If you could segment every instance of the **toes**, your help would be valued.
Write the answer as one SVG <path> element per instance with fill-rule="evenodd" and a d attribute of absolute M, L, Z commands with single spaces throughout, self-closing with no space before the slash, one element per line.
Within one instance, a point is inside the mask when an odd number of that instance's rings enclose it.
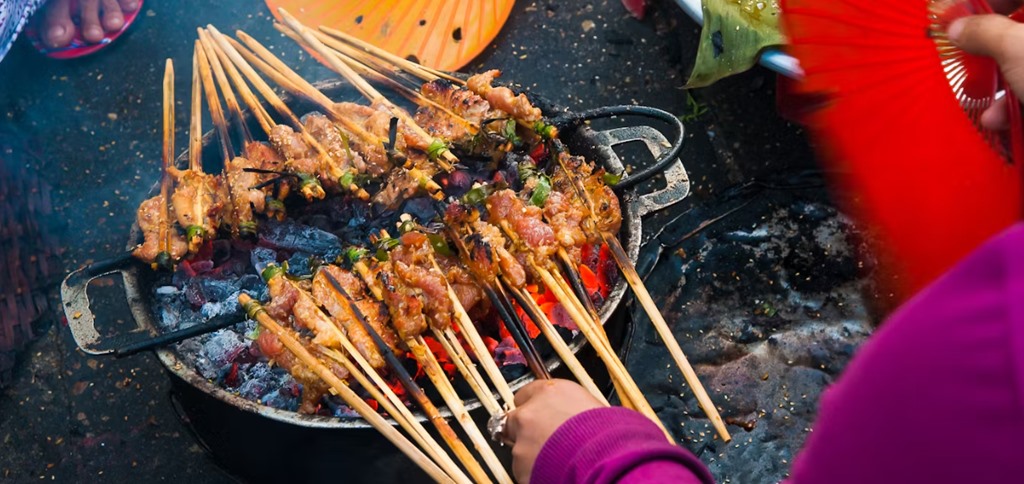
<path fill-rule="evenodd" d="M 107 32 L 115 32 L 121 29 L 124 24 L 124 16 L 117 0 L 102 0 L 102 25 Z"/>
<path fill-rule="evenodd" d="M 126 13 L 135 12 L 139 8 L 140 0 L 118 0 L 121 10 Z"/>
<path fill-rule="evenodd" d="M 46 10 L 43 24 L 40 31 L 43 42 L 50 48 L 58 48 L 69 45 L 74 36 L 75 30 L 75 26 L 71 18 L 70 9 L 70 0 L 53 0 L 46 5 Z"/>
<path fill-rule="evenodd" d="M 79 0 L 81 24 L 80 25 L 82 38 L 91 43 L 97 43 L 101 41 L 105 34 L 99 18 L 99 0 Z"/>

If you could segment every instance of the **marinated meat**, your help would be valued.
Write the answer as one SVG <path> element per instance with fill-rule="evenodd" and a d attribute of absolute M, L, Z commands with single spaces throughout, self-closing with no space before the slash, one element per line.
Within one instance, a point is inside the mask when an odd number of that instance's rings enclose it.
<path fill-rule="evenodd" d="M 273 147 L 287 160 L 292 160 L 308 158 L 314 155 L 314 151 L 303 138 L 301 134 L 296 132 L 290 127 L 286 125 L 281 124 L 274 126 L 269 136 L 270 141 Z"/>
<path fill-rule="evenodd" d="M 227 188 L 230 194 L 230 208 L 227 212 L 236 232 L 250 229 L 255 230 L 255 222 L 253 216 L 253 211 L 261 213 L 265 211 L 265 204 L 266 196 L 262 190 L 252 188 L 260 183 L 259 174 L 245 171 L 245 170 L 254 166 L 250 161 L 242 157 L 236 157 L 226 163 L 225 173 Z"/>
<path fill-rule="evenodd" d="M 137 211 L 137 220 L 144 238 L 142 243 L 132 251 L 136 258 L 149 262 L 155 262 L 156 258 L 164 249 L 165 242 L 161 240 L 161 223 L 163 210 L 167 202 L 159 194 L 142 202 Z M 188 247 L 184 237 L 171 225 L 171 221 L 167 222 L 168 229 L 169 247 L 166 248 L 172 260 L 178 260 L 186 254 Z"/>
<path fill-rule="evenodd" d="M 354 170 L 359 173 L 368 173 L 368 166 L 358 151 L 354 150 L 342 134 L 338 127 L 325 116 L 318 113 L 307 114 L 302 120 L 307 132 L 324 147 L 328 154 L 337 164 L 342 171 Z"/>
<path fill-rule="evenodd" d="M 471 260 L 470 267 L 477 273 L 488 275 L 499 271 L 507 282 L 515 287 L 520 287 L 526 283 L 526 274 L 522 263 L 512 254 L 508 250 L 506 246 L 506 239 L 497 227 L 485 222 L 477 221 L 471 224 L 478 237 L 470 239 Z M 491 264 L 488 268 L 483 267 L 484 264 Z"/>
<path fill-rule="evenodd" d="M 486 295 L 476 280 L 455 257 L 438 255 L 436 259 L 446 279 L 458 298 L 462 306 L 471 316 L 485 314 L 490 308 Z"/>
<path fill-rule="evenodd" d="M 195 252 L 206 236 L 211 236 L 215 234 L 220 222 L 219 215 L 227 197 L 218 177 L 193 170 L 185 170 L 176 174 L 177 180 L 171 199 L 173 212 L 178 222 L 188 232 L 187 239 L 189 252 Z"/>
<path fill-rule="evenodd" d="M 338 328 L 334 324 L 319 308 L 312 298 L 307 294 L 300 292 L 298 299 L 292 309 L 296 324 L 312 331 L 315 336 L 312 342 L 325 347 L 339 349 L 341 345 Z"/>
<path fill-rule="evenodd" d="M 542 116 L 540 109 L 533 106 L 524 94 L 515 95 L 513 91 L 506 87 L 495 87 L 491 85 L 494 79 L 500 75 L 500 70 L 490 70 L 483 73 L 472 76 L 467 80 L 467 86 L 470 90 L 486 99 L 491 106 L 509 114 L 514 118 L 529 123 L 540 121 Z"/>
<path fill-rule="evenodd" d="M 497 119 L 505 117 L 501 112 L 494 110 L 486 100 L 471 90 L 457 87 L 443 78 L 422 84 L 421 93 L 428 99 L 440 105 L 445 107 L 474 125 L 481 126 L 485 120 Z"/>
<path fill-rule="evenodd" d="M 554 232 L 556 240 L 565 248 L 574 248 L 587 242 L 587 237 L 583 231 L 581 224 L 587 217 L 584 208 L 579 204 L 571 203 L 568 196 L 560 192 L 552 191 L 545 202 L 544 215 Z"/>
<path fill-rule="evenodd" d="M 453 307 L 447 291 L 448 286 L 443 273 L 433 266 L 432 255 L 434 251 L 425 235 L 417 231 L 411 231 L 402 235 L 400 245 L 392 250 L 390 255 L 395 273 L 403 283 L 412 288 L 419 290 L 423 296 L 423 311 L 432 327 L 443 331 L 449 327 L 452 319 Z"/>
<path fill-rule="evenodd" d="M 423 333 L 427 327 L 426 319 L 423 314 L 423 302 L 418 291 L 413 290 L 399 281 L 390 268 L 386 267 L 389 263 L 382 263 L 377 275 L 378 280 L 381 285 L 383 298 L 391 317 L 391 321 L 393 326 L 403 340 L 413 338 Z"/>
<path fill-rule="evenodd" d="M 330 314 L 343 328 L 348 338 L 364 358 L 375 368 L 382 368 L 386 363 L 378 347 L 371 336 L 365 329 L 360 322 L 354 319 L 348 309 L 347 302 L 334 288 L 326 276 L 325 271 L 329 271 L 332 276 L 345 287 L 347 292 L 354 298 L 361 295 L 361 291 L 354 294 L 349 288 L 359 288 L 360 282 L 350 273 L 334 266 L 325 266 L 314 276 L 312 290 L 314 299 L 327 309 Z M 363 307 L 360 308 L 368 322 L 392 348 L 396 348 L 397 342 L 393 332 L 383 325 L 375 324 L 374 318 L 362 311 Z"/>
<path fill-rule="evenodd" d="M 488 197 L 485 203 L 490 216 L 489 221 L 496 224 L 507 224 L 520 240 L 530 248 L 538 259 L 545 260 L 556 252 L 554 230 L 542 220 L 542 210 L 538 207 L 531 205 L 527 205 L 512 191 L 507 189 L 495 192 Z"/>
<path fill-rule="evenodd" d="M 282 277 L 273 277 L 267 282 L 268 290 L 271 300 L 264 307 L 265 311 L 274 319 L 280 321 L 288 321 L 292 313 L 292 309 L 297 301 L 299 296 L 298 291 L 293 285 L 289 283 Z"/>

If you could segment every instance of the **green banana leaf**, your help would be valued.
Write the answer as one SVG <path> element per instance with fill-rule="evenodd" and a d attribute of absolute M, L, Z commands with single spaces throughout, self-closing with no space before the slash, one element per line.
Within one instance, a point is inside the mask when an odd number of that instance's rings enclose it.
<path fill-rule="evenodd" d="M 779 15 L 780 11 L 777 0 L 702 0 L 702 6 L 704 21 L 698 53 L 694 68 L 686 87 L 691 88 L 705 87 L 725 77 L 746 71 L 756 64 L 761 51 L 765 48 L 784 44 L 784 37 L 779 29 Z"/>

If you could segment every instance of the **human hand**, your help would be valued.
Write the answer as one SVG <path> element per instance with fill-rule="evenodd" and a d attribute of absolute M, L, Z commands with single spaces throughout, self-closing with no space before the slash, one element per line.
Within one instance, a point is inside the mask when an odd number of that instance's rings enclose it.
<path fill-rule="evenodd" d="M 962 18 L 950 23 L 947 33 L 954 44 L 970 54 L 989 56 L 997 61 L 1010 87 L 1019 99 L 1024 99 L 1024 25 L 1005 16 L 997 15 L 976 15 Z M 1009 126 L 1005 98 L 994 104 L 982 114 L 981 122 L 984 127 L 990 129 L 1005 129 Z M 1008 13 L 1021 4 L 1020 0 L 1001 0 L 992 4 L 998 12 Z"/>
<path fill-rule="evenodd" d="M 561 425 L 573 417 L 588 410 L 599 408 L 605 406 L 581 386 L 568 380 L 552 379 L 531 382 L 516 393 L 515 398 L 516 408 L 509 413 L 504 434 L 513 443 L 512 454 L 513 458 L 512 469 L 517 481 L 524 483 L 529 481 L 535 461 L 545 443 Z"/>

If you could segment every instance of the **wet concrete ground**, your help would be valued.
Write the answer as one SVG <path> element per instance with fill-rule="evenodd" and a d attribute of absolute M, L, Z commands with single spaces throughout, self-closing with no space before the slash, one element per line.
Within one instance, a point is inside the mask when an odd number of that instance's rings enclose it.
<path fill-rule="evenodd" d="M 51 61 L 36 53 L 22 40 L 0 64 L 0 127 L 26 140 L 41 160 L 28 161 L 53 188 L 58 215 L 50 224 L 65 242 L 64 266 L 70 271 L 86 263 L 114 256 L 122 252 L 135 209 L 158 176 L 160 145 L 160 82 L 164 59 L 171 56 L 179 68 L 177 82 L 179 112 L 184 114 L 192 45 L 196 26 L 212 23 L 227 33 L 239 28 L 270 45 L 309 79 L 333 78 L 272 28 L 266 8 L 261 1 L 149 0 L 134 30 L 98 55 L 75 61 Z M 692 226 L 721 212 L 725 188 L 753 179 L 776 179 L 814 166 L 803 132 L 775 115 L 774 74 L 760 68 L 691 94 L 707 111 L 697 116 L 683 86 L 696 50 L 699 29 L 669 0 L 655 0 L 645 21 L 630 18 L 618 0 L 584 2 L 518 2 L 510 20 L 492 46 L 468 68 L 501 68 L 507 78 L 574 110 L 620 103 L 648 104 L 686 117 L 687 142 L 683 157 L 694 183 L 692 198 L 647 223 L 649 234 L 692 206 L 700 209 L 685 220 Z M 59 322 L 21 356 L 14 383 L 0 395 L 0 478 L 15 481 L 148 481 L 233 482 L 192 439 L 168 402 L 168 381 L 153 355 L 141 355 L 122 360 L 87 356 L 76 348 L 64 323 Z M 736 471 L 752 464 L 737 455 L 727 470 L 720 467 L 722 448 L 709 448 L 703 435 L 686 439 L 723 481 L 733 475 L 734 482 L 771 482 L 782 477 L 788 465 L 782 456 L 763 471 Z M 671 255 L 652 269 L 665 281 L 679 281 L 671 289 L 655 292 L 659 303 L 676 304 L 685 285 L 679 280 L 680 258 Z M 642 336 L 631 354 L 631 365 L 640 360 L 640 369 L 664 367 L 662 349 Z M 663 403 L 665 417 L 685 421 L 691 400 Z M 685 315 L 674 309 L 667 314 L 681 340 L 691 334 Z M 726 298 L 704 299 L 702 304 L 731 304 L 736 311 L 754 311 L 751 301 Z M 748 214 L 748 219 L 774 213 L 789 201 L 775 199 Z M 178 147 L 185 147 L 187 118 L 178 116 Z M 726 218 L 717 229 L 723 234 L 746 227 Z M 667 391 L 659 378 L 643 383 L 647 392 Z M 807 423 L 814 413 L 811 405 L 798 417 Z M 757 415 L 758 403 L 735 410 Z M 110 318 L 125 319 L 128 314 L 111 309 Z M 831 367 L 816 391 L 839 369 Z M 799 443 L 795 436 L 785 447 L 793 452 Z M 828 207 L 820 191 L 811 197 Z"/>

